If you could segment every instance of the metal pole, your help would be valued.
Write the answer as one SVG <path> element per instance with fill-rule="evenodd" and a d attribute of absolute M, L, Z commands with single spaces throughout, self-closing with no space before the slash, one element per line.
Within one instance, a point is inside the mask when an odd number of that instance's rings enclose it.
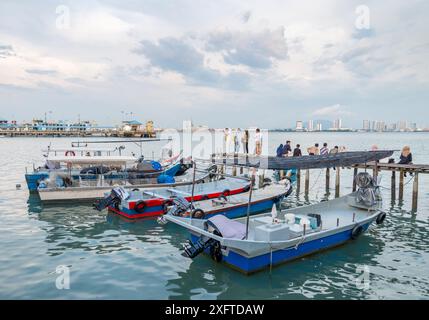
<path fill-rule="evenodd" d="M 251 181 L 249 193 L 249 200 L 247 210 L 246 230 L 246 235 L 245 239 L 248 240 L 249 226 L 250 214 L 251 202 L 253 190 L 254 183 L 255 177 L 254 173 L 251 178 Z"/>
<path fill-rule="evenodd" d="M 193 174 L 192 192 L 191 197 L 191 210 L 190 219 L 192 219 L 192 214 L 194 198 L 195 185 L 196 173 L 196 165 L 195 161 L 192 161 L 193 169 L 194 169 Z"/>

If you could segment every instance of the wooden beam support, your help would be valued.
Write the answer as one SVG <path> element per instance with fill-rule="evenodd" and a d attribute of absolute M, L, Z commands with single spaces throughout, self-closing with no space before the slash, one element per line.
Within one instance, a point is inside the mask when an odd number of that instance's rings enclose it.
<path fill-rule="evenodd" d="M 417 212 L 418 206 L 418 193 L 419 183 L 418 179 L 419 175 L 418 173 L 414 173 L 413 193 L 412 202 L 412 212 L 415 213 Z"/>
<path fill-rule="evenodd" d="M 338 167 L 336 169 L 336 175 L 335 192 L 335 196 L 336 198 L 340 197 L 340 176 L 341 178 L 340 173 L 341 169 L 342 168 Z"/>

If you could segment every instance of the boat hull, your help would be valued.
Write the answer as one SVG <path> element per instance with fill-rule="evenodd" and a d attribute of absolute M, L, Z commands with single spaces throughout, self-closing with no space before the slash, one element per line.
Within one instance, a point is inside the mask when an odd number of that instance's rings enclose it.
<path fill-rule="evenodd" d="M 279 250 L 274 250 L 252 257 L 247 256 L 235 250 L 229 248 L 223 249 L 222 262 L 234 269 L 248 275 L 258 272 L 271 267 L 279 265 L 325 250 L 339 246 L 344 244 L 352 239 L 352 228 L 336 233 L 321 237 L 317 239 L 306 241 L 299 245 Z M 201 236 L 191 232 L 191 241 L 194 243 L 201 239 Z M 361 225 L 363 228 L 363 232 L 366 232 L 373 221 L 371 221 Z M 210 254 L 210 250 L 206 250 L 205 253 Z"/>

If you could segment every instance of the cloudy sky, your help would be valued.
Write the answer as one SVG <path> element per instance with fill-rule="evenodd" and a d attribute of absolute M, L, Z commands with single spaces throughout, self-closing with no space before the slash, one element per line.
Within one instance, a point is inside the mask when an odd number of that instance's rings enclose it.
<path fill-rule="evenodd" d="M 179 127 L 183 119 L 193 119 L 196 123 L 219 127 L 256 126 L 274 128 L 293 126 L 296 120 L 341 118 L 347 126 L 360 126 L 363 118 L 391 121 L 405 119 L 429 126 L 429 0 L 358 1 L 330 0 L 201 1 L 197 0 L 176 0 L 32 1 L 0 0 L 0 118 L 27 120 L 48 114 L 48 118 L 76 120 L 79 113 L 82 119 L 96 119 L 99 124 L 117 124 L 128 113 L 142 121 L 153 119 L 161 127 Z"/>

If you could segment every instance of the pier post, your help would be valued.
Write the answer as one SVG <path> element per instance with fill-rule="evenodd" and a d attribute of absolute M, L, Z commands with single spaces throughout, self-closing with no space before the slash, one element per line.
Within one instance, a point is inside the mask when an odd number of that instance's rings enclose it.
<path fill-rule="evenodd" d="M 416 172 L 415 171 L 414 176 L 413 190 L 412 207 L 412 212 L 415 213 L 417 212 L 418 204 L 418 189 L 419 185 L 418 178 L 418 173 Z"/>
<path fill-rule="evenodd" d="M 327 168 L 326 171 L 326 193 L 329 193 L 330 187 L 330 168 Z"/>
<path fill-rule="evenodd" d="M 391 184 L 391 198 L 392 202 L 396 200 L 396 171 L 394 170 L 392 171 Z"/>
<path fill-rule="evenodd" d="M 353 192 L 356 192 L 357 188 L 357 185 L 356 178 L 358 174 L 358 168 L 354 168 L 353 179 Z"/>
<path fill-rule="evenodd" d="M 244 171 L 244 167 L 242 165 L 240 168 L 240 175 L 243 175 Z"/>
<path fill-rule="evenodd" d="M 402 169 L 400 170 L 399 187 L 399 201 L 403 201 L 404 189 L 404 170 Z"/>
<path fill-rule="evenodd" d="M 305 194 L 308 195 L 309 193 L 310 176 L 310 170 L 308 169 L 306 170 L 305 179 Z"/>
<path fill-rule="evenodd" d="M 373 169 L 373 177 L 376 182 L 378 181 L 378 169 L 377 162 L 376 162 Z"/>
<path fill-rule="evenodd" d="M 237 176 L 237 168 L 235 165 L 232 170 L 232 174 L 233 176 Z"/>
<path fill-rule="evenodd" d="M 336 184 L 335 189 L 335 198 L 338 198 L 340 195 L 340 172 L 341 168 L 339 167 L 337 167 L 336 170 L 336 181 L 335 186 Z"/>
<path fill-rule="evenodd" d="M 301 171 L 299 168 L 297 171 L 297 179 L 296 184 L 297 182 L 296 192 L 298 196 L 300 192 L 301 182 Z"/>

